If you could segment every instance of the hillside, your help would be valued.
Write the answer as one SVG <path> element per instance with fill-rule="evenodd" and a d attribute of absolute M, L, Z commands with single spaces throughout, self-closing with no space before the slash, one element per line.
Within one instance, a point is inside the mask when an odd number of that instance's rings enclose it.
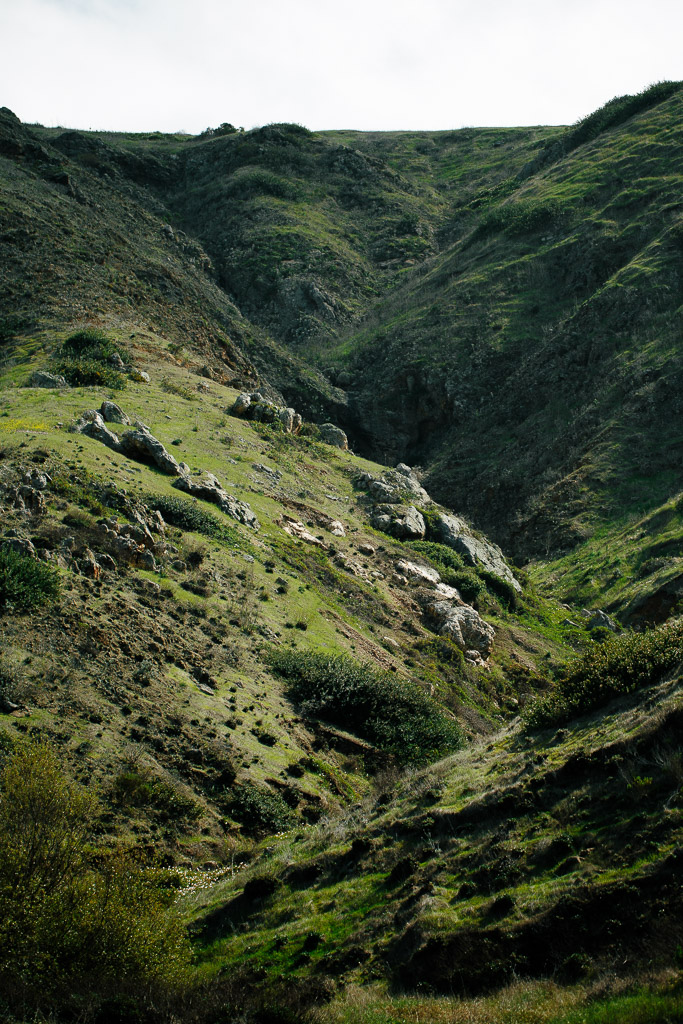
<path fill-rule="evenodd" d="M 78 1020 L 105 1024 L 441 1021 L 658 1024 L 683 1020 L 681 992 L 681 556 L 683 504 L 680 480 L 681 86 L 664 82 L 636 97 L 620 97 L 575 126 L 426 132 L 315 132 L 287 123 L 241 132 L 224 125 L 199 136 L 78 132 L 27 124 L 0 109 L 0 864 L 0 1014 L 13 1023 Z"/>

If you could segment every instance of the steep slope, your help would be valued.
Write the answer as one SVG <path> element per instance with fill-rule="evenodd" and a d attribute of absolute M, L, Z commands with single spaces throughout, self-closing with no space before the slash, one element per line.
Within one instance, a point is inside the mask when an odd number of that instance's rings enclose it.
<path fill-rule="evenodd" d="M 427 465 L 433 491 L 462 505 L 475 520 L 523 557 L 570 547 L 594 530 L 596 522 L 665 501 L 675 486 L 680 459 L 680 437 L 675 428 L 680 390 L 681 218 L 681 117 L 683 93 L 673 87 L 641 99 L 647 108 L 635 114 L 627 103 L 624 118 L 577 145 L 582 133 L 566 132 L 567 142 L 552 145 L 518 175 L 461 208 L 453 225 L 456 240 L 444 253 L 416 270 L 372 312 L 363 330 L 352 333 L 322 358 L 349 372 L 350 419 L 366 447 Z"/>

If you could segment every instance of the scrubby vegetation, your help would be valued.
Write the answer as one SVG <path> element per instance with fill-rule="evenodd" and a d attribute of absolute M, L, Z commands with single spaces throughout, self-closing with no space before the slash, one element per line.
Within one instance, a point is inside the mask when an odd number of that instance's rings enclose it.
<path fill-rule="evenodd" d="M 180 921 L 168 911 L 166 896 L 155 886 L 153 874 L 125 852 L 111 852 L 94 857 L 92 847 L 98 810 L 93 796 L 69 781 L 60 768 L 55 753 L 44 743 L 22 742 L 11 751 L 0 776 L 0 996 L 9 1008 L 70 1006 L 73 1014 L 107 997 L 116 985 L 135 985 L 139 1005 L 144 1005 L 150 985 L 179 986 L 187 964 L 189 949 Z"/>
<path fill-rule="evenodd" d="M 238 541 L 239 535 L 234 528 L 206 508 L 195 499 L 173 495 L 155 494 L 147 494 L 144 499 L 150 508 L 160 512 L 165 522 L 180 529 L 192 531 L 214 538 L 234 542 Z"/>
<path fill-rule="evenodd" d="M 629 632 L 594 643 L 589 650 L 570 665 L 559 681 L 554 692 L 535 701 L 525 713 L 525 719 L 529 727 L 538 728 L 566 722 L 575 717 L 605 706 L 612 699 L 658 682 L 668 673 L 683 669 L 683 624 L 679 622 L 643 633 Z"/>
<path fill-rule="evenodd" d="M 6 610 L 27 611 L 57 598 L 60 591 L 59 571 L 54 567 L 10 547 L 1 547 L 0 552 L 0 612 Z"/>
<path fill-rule="evenodd" d="M 75 386 L 105 386 L 119 391 L 125 387 L 126 379 L 124 375 L 115 365 L 124 363 L 123 352 L 104 331 L 94 329 L 86 329 L 70 335 L 63 343 L 56 358 L 55 370 L 64 376 L 69 383 Z"/>
<path fill-rule="evenodd" d="M 288 650 L 275 650 L 268 656 L 272 668 L 288 680 L 290 697 L 298 703 L 307 715 L 318 716 L 356 733 L 393 756 L 399 764 L 425 764 L 455 750 L 462 744 L 462 734 L 457 725 L 416 685 L 409 681 L 400 681 L 342 655 L 335 656 Z"/>

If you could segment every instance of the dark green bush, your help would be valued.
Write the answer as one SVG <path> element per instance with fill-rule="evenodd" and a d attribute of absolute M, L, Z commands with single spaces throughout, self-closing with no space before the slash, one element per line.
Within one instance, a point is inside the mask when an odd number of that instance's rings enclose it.
<path fill-rule="evenodd" d="M 17 1001 L 23 1016 L 31 1006 L 64 1019 L 58 1011 L 61 999 L 86 998 L 91 1006 L 121 983 L 139 982 L 142 990 L 155 983 L 170 987 L 182 982 L 183 970 L 189 961 L 189 946 L 180 920 L 167 914 L 169 895 L 160 891 L 152 874 L 127 854 L 91 854 L 99 810 L 93 797 L 65 777 L 50 746 L 33 741 L 17 743 L 0 774 L 0 1000 Z M 30 1013 L 31 1019 L 43 1018 L 42 1013 Z"/>
<path fill-rule="evenodd" d="M 110 364 L 113 357 L 118 356 L 125 362 L 125 355 L 104 331 L 93 329 L 86 329 L 73 334 L 64 341 L 59 352 L 56 368 L 73 386 L 101 386 L 119 390 L 126 386 L 126 378 Z"/>
<path fill-rule="evenodd" d="M 183 530 L 187 530 L 235 543 L 239 538 L 238 531 L 233 527 L 223 522 L 213 513 L 204 507 L 195 499 L 173 495 L 149 494 L 144 497 L 145 502 L 151 509 L 159 511 L 166 522 Z"/>
<path fill-rule="evenodd" d="M 481 220 L 475 231 L 475 237 L 481 237 L 502 231 L 513 236 L 519 236 L 532 232 L 550 228 L 565 211 L 564 207 L 556 198 L 546 200 L 520 200 L 508 203 L 492 208 Z"/>
<path fill-rule="evenodd" d="M 110 388 L 114 390 L 123 390 L 126 385 L 126 380 L 123 374 L 107 364 L 91 358 L 83 357 L 84 358 L 63 359 L 57 363 L 56 370 L 73 386 L 97 386 Z"/>
<path fill-rule="evenodd" d="M 463 600 L 471 604 L 476 603 L 486 591 L 486 585 L 474 569 L 465 569 L 455 571 L 451 570 L 445 570 L 442 574 L 442 579 L 447 585 L 455 587 L 459 592 Z"/>
<path fill-rule="evenodd" d="M 230 816 L 243 825 L 248 832 L 259 833 L 269 833 L 286 830 L 295 823 L 296 817 L 280 794 L 247 782 L 241 785 L 230 802 L 228 809 Z"/>
<path fill-rule="evenodd" d="M 429 763 L 457 749 L 462 745 L 463 737 L 456 723 L 445 715 L 433 701 L 414 683 L 398 681 L 392 677 L 342 655 L 331 656 L 326 654 L 293 650 L 273 649 L 268 656 L 273 669 L 287 680 L 289 697 L 300 705 L 305 714 L 325 719 L 347 730 L 355 732 L 379 748 L 393 755 L 399 763 Z"/>
<path fill-rule="evenodd" d="M 432 541 L 409 541 L 408 546 L 413 550 L 425 556 L 439 569 L 451 569 L 456 570 L 461 569 L 465 566 L 462 557 L 451 548 L 444 544 Z"/>
<path fill-rule="evenodd" d="M 498 597 L 507 608 L 511 610 L 515 610 L 518 603 L 519 594 L 510 582 L 494 573 L 482 568 L 477 570 L 479 577 L 484 583 L 489 593 Z"/>
<path fill-rule="evenodd" d="M 571 664 L 560 679 L 554 692 L 536 701 L 526 710 L 524 717 L 529 728 L 540 728 L 568 721 L 574 717 L 604 706 L 613 698 L 659 682 L 667 674 L 679 668 L 683 662 L 683 624 L 677 623 L 642 633 L 626 633 L 592 645 L 590 649 Z"/>
<path fill-rule="evenodd" d="M 60 591 L 59 573 L 56 568 L 10 548 L 0 548 L 0 612 L 9 606 L 17 610 L 26 611 L 57 598 Z"/>

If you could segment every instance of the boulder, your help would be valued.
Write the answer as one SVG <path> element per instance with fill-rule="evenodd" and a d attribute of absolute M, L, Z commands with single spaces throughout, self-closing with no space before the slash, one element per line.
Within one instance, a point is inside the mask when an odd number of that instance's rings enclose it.
<path fill-rule="evenodd" d="M 151 383 L 151 378 L 148 373 L 137 368 L 133 368 L 129 374 L 130 379 L 134 381 L 147 384 Z"/>
<path fill-rule="evenodd" d="M 345 528 L 341 521 L 337 520 L 332 520 L 328 523 L 327 528 L 332 535 L 341 538 L 346 536 Z"/>
<path fill-rule="evenodd" d="M 390 505 L 378 505 L 373 511 L 371 521 L 374 527 L 399 539 L 423 539 L 426 533 L 426 525 L 423 517 L 419 511 L 413 506 Z"/>
<path fill-rule="evenodd" d="M 421 565 L 407 560 L 400 559 L 396 563 L 395 567 L 397 572 L 412 580 L 416 580 L 424 584 L 436 584 L 440 583 L 440 576 L 437 570 L 430 567 Z"/>
<path fill-rule="evenodd" d="M 619 632 L 619 625 L 606 613 L 601 610 L 596 610 L 592 615 L 586 624 L 587 629 L 592 630 L 599 627 L 608 629 L 612 632 Z"/>
<path fill-rule="evenodd" d="M 29 386 L 33 387 L 52 388 L 61 388 L 68 387 L 68 383 L 64 377 L 60 375 L 55 375 L 45 371 L 35 371 L 32 375 L 29 382 Z"/>
<path fill-rule="evenodd" d="M 464 520 L 456 516 L 440 513 L 437 519 L 436 532 L 440 542 L 450 547 L 461 555 L 466 564 L 473 566 L 481 565 L 485 569 L 509 583 L 520 594 L 522 588 L 505 561 L 502 551 L 498 546 L 486 540 L 473 536 Z"/>
<path fill-rule="evenodd" d="M 303 422 L 300 414 L 290 407 L 279 408 L 278 417 L 286 433 L 299 434 Z"/>
<path fill-rule="evenodd" d="M 99 441 L 111 449 L 118 452 L 122 452 L 122 446 L 119 437 L 107 427 L 101 414 L 95 410 L 87 410 L 82 416 L 77 426 L 78 430 L 85 435 Z"/>
<path fill-rule="evenodd" d="M 115 422 L 124 425 L 131 425 L 131 420 L 115 402 L 105 400 L 102 403 L 99 412 L 105 422 Z"/>
<path fill-rule="evenodd" d="M 167 452 L 162 443 L 150 432 L 148 427 L 138 421 L 135 425 L 136 429 L 125 433 L 120 439 L 120 449 L 122 453 L 129 457 L 145 463 L 150 463 L 167 475 L 176 476 L 181 472 L 177 461 L 171 454 Z"/>
<path fill-rule="evenodd" d="M 251 396 L 246 393 L 241 393 L 235 400 L 229 411 L 233 415 L 239 417 L 245 416 L 251 404 Z"/>
<path fill-rule="evenodd" d="M 344 450 L 348 450 L 348 441 L 347 436 L 343 430 L 330 423 L 325 423 L 319 426 L 320 438 L 324 443 Z"/>
<path fill-rule="evenodd" d="M 239 522 L 250 527 L 256 531 L 260 530 L 260 523 L 248 503 L 240 501 L 226 492 L 218 480 L 212 473 L 204 472 L 197 478 L 191 477 L 189 468 L 185 463 L 181 463 L 179 469 L 179 476 L 173 486 L 184 492 L 217 505 L 222 512 Z"/>
<path fill-rule="evenodd" d="M 492 649 L 495 632 L 492 626 L 484 621 L 476 610 L 467 604 L 455 604 L 435 593 L 423 597 L 423 607 L 436 632 L 453 640 L 462 651 L 475 651 L 484 657 L 488 656 Z"/>

